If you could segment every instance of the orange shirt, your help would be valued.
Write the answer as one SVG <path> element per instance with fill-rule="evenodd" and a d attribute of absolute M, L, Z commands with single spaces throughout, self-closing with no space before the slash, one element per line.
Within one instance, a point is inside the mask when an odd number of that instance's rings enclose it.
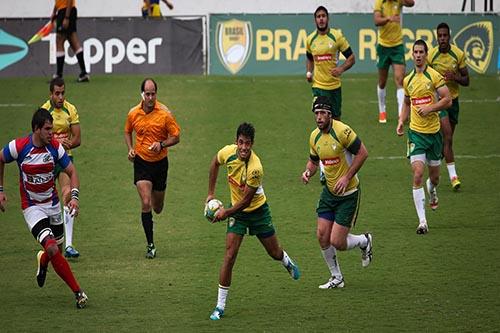
<path fill-rule="evenodd" d="M 150 113 L 146 114 L 142 107 L 142 102 L 129 111 L 125 125 L 125 132 L 131 134 L 134 130 L 136 134 L 134 147 L 136 154 L 146 161 L 153 162 L 159 161 L 167 156 L 168 152 L 167 148 L 163 148 L 159 153 L 150 150 L 149 147 L 155 142 L 163 141 L 172 136 L 180 136 L 180 128 L 172 114 L 165 105 L 157 101 L 153 109 Z"/>
<path fill-rule="evenodd" d="M 62 8 L 67 8 L 67 0 L 55 0 L 55 6 L 57 10 L 64 9 Z M 75 0 L 71 0 L 70 5 L 71 3 L 71 7 L 75 7 L 76 5 Z"/>

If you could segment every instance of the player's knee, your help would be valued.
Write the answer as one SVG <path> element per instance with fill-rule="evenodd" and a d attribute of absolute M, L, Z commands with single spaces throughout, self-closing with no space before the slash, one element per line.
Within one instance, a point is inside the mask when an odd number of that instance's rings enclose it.
<path fill-rule="evenodd" d="M 153 206 L 153 209 L 156 214 L 160 214 L 162 211 L 164 206 L 163 203 L 159 203 L 161 204 L 157 204 Z"/>
<path fill-rule="evenodd" d="M 44 249 L 49 257 L 50 258 L 51 258 L 56 255 L 59 250 L 59 248 L 57 244 L 57 241 L 52 237 L 50 237 L 44 241 L 43 245 Z"/>
<path fill-rule="evenodd" d="M 330 244 L 336 249 L 341 251 L 346 250 L 347 246 L 346 247 L 346 242 L 342 240 L 337 237 L 331 237 L 330 240 Z"/>

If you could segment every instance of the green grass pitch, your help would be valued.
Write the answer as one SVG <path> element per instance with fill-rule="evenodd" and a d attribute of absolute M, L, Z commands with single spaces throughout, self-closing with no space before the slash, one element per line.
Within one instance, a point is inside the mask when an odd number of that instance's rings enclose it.
<path fill-rule="evenodd" d="M 374 260 L 367 269 L 361 267 L 359 250 L 339 253 L 339 258 L 347 286 L 341 290 L 319 290 L 318 285 L 327 281 L 329 273 L 323 261 L 315 235 L 315 205 L 321 189 L 317 177 L 306 187 L 299 180 L 308 157 L 307 138 L 316 125 L 310 109 L 311 89 L 303 77 L 222 77 L 158 76 L 158 98 L 172 109 L 182 129 L 181 142 L 170 150 L 170 167 L 165 210 L 154 218 L 158 257 L 154 260 L 145 260 L 145 239 L 140 220 L 140 206 L 123 137 L 124 122 L 128 110 L 139 101 L 141 76 L 94 76 L 90 84 L 66 83 L 67 99 L 78 107 L 82 129 L 82 146 L 75 150 L 75 159 L 81 182 L 81 215 L 75 223 L 74 242 L 82 257 L 71 262 L 75 275 L 89 296 L 89 306 L 77 311 L 71 292 L 50 267 L 45 288 L 38 288 L 35 277 L 37 244 L 25 226 L 19 203 L 17 167 L 13 164 L 6 166 L 5 187 L 9 200 L 6 213 L 0 213 L 0 319 L 2 332 L 59 331 L 111 332 L 284 331 L 307 332 L 330 331 L 414 331 L 454 332 L 499 331 L 500 226 L 498 213 L 500 206 L 500 135 L 497 126 L 500 108 L 500 82 L 497 76 L 471 76 L 471 87 L 461 89 L 461 113 L 454 146 L 463 187 L 457 194 L 452 191 L 444 167 L 438 192 L 441 206 L 434 212 L 427 210 L 430 232 L 424 236 L 416 236 L 417 219 L 411 195 L 411 170 L 405 157 L 407 140 L 396 136 L 395 85 L 388 85 L 388 124 L 382 125 L 377 122 L 376 75 L 343 75 L 343 120 L 355 130 L 367 147 L 370 156 L 360 172 L 362 187 L 361 210 L 354 233 L 370 231 L 374 234 Z M 236 263 L 224 319 L 213 323 L 208 317 L 216 302 L 219 269 L 224 251 L 225 228 L 223 224 L 210 225 L 203 216 L 210 160 L 219 148 L 234 141 L 236 127 L 243 121 L 252 122 L 256 128 L 255 150 L 263 160 L 265 189 L 281 244 L 298 263 L 303 274 L 299 281 L 293 281 L 279 263 L 273 261 L 254 237 L 246 237 Z M 43 78 L 0 80 L 0 144 L 30 132 L 31 113 L 48 97 L 48 85 Z M 228 187 L 220 173 L 216 196 L 226 204 L 229 200 Z"/>

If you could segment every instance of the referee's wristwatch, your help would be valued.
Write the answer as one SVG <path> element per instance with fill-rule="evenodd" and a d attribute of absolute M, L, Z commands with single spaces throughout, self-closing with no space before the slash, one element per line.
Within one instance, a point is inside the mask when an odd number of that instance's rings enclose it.
<path fill-rule="evenodd" d="M 167 145 L 163 142 L 165 141 L 160 141 L 159 144 L 160 142 L 160 146 L 162 149 L 167 147 Z"/>

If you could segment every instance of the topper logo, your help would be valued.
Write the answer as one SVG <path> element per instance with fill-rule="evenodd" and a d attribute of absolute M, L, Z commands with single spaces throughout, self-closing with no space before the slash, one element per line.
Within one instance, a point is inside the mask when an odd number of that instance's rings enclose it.
<path fill-rule="evenodd" d="M 28 46 L 25 41 L 17 37 L 12 35 L 1 29 L 0 30 L 0 46 L 6 47 L 12 49 L 12 52 L 7 52 L 0 54 L 0 71 L 9 66 L 23 59 L 27 55 L 28 51 Z"/>

